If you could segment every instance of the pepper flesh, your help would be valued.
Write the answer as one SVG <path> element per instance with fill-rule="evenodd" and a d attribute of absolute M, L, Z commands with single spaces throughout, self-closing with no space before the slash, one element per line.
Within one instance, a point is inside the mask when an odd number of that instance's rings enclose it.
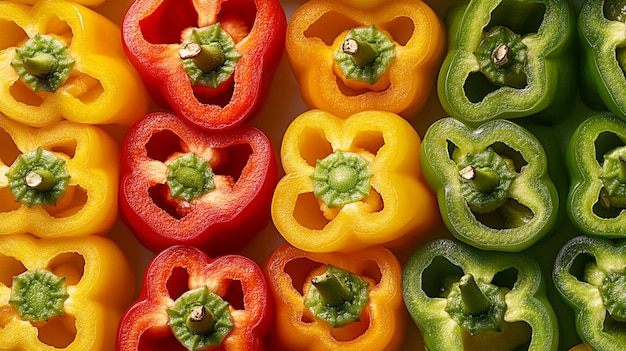
<path fill-rule="evenodd" d="M 626 341 L 622 326 L 623 320 L 623 310 L 615 315 L 611 313 L 617 312 L 612 307 L 623 306 L 623 285 L 611 283 L 611 279 L 616 277 L 622 280 L 625 273 L 626 259 L 624 243 L 615 243 L 603 238 L 586 235 L 581 235 L 572 239 L 565 244 L 559 253 L 554 263 L 553 278 L 559 293 L 575 312 L 577 334 L 592 350 L 601 351 L 616 350 L 626 348 Z M 614 290 L 608 295 L 603 290 Z"/>
<path fill-rule="evenodd" d="M 283 51 L 286 22 L 285 14 L 279 0 L 241 0 L 235 1 L 213 0 L 200 2 L 189 0 L 139 0 L 132 3 L 125 14 L 122 25 L 122 39 L 128 58 L 141 76 L 151 96 L 159 105 L 171 108 L 179 116 L 198 128 L 206 130 L 230 129 L 253 118 L 263 105 Z M 188 38 L 193 29 L 201 29 L 218 23 L 232 37 L 236 50 L 241 56 L 236 62 L 236 67 L 230 78 L 216 88 L 193 85 L 180 60 L 178 50 L 182 42 Z"/>
<path fill-rule="evenodd" d="M 403 269 L 402 288 L 405 305 L 424 338 L 424 344 L 430 351 L 447 350 L 516 350 L 520 348 L 535 351 L 557 350 L 559 341 L 557 319 L 545 293 L 545 282 L 538 264 L 531 256 L 521 253 L 486 252 L 449 239 L 437 239 L 422 246 L 413 254 Z M 454 320 L 446 310 L 447 301 L 450 297 L 450 280 L 456 284 L 468 273 L 483 284 L 490 284 L 497 290 L 496 294 L 503 293 L 505 305 L 497 308 L 504 308 L 503 322 L 498 325 L 499 331 L 479 331 L 473 336 Z M 479 315 L 483 318 L 490 318 L 490 312 L 484 312 Z M 497 303 L 486 311 L 492 310 Z"/>
<path fill-rule="evenodd" d="M 277 165 L 270 140 L 258 129 L 246 126 L 223 132 L 208 132 L 191 127 L 175 115 L 157 112 L 147 115 L 127 132 L 121 146 L 120 213 L 122 218 L 144 245 L 155 252 L 176 244 L 183 244 L 201 247 L 213 256 L 242 249 L 270 220 L 270 203 L 277 176 Z M 205 172 L 210 167 L 213 173 L 212 180 L 214 189 L 196 197 L 178 199 L 172 196 L 170 187 L 179 187 L 168 180 L 168 169 L 178 158 L 190 153 L 205 161 L 192 160 L 191 164 L 207 162 Z M 208 180 L 203 187 L 209 186 Z"/>
<path fill-rule="evenodd" d="M 149 263 L 145 273 L 141 292 L 137 300 L 128 307 L 118 325 L 117 344 L 117 351 L 154 351 L 178 349 L 182 347 L 173 334 L 168 319 L 167 309 L 172 307 L 175 299 L 191 291 L 208 288 L 212 292 L 228 303 L 228 310 L 233 326 L 221 342 L 218 349 L 226 351 L 242 350 L 247 351 L 260 351 L 265 349 L 263 339 L 269 330 L 273 316 L 273 305 L 263 273 L 257 264 L 249 258 L 238 255 L 225 255 L 212 259 L 199 249 L 189 246 L 176 245 L 163 250 Z"/>
<path fill-rule="evenodd" d="M 47 238 L 63 236 L 77 236 L 91 234 L 104 234 L 112 227 L 117 217 L 117 195 L 119 172 L 119 162 L 117 157 L 110 157 L 119 153 L 116 143 L 106 132 L 94 126 L 66 121 L 60 122 L 52 126 L 36 129 L 22 125 L 0 115 L 0 129 L 4 132 L 0 139 L 0 234 L 29 233 L 41 238 Z M 23 163 L 19 160 L 29 155 L 36 156 L 38 148 L 52 155 L 57 163 L 62 161 L 69 177 L 62 173 L 59 182 L 68 184 L 66 189 L 55 205 L 35 202 L 39 195 L 14 197 L 10 189 L 14 182 L 20 182 L 19 176 L 14 180 L 15 170 L 10 164 L 4 164 L 15 160 L 15 167 L 22 169 Z M 16 201 L 23 197 L 34 201 L 30 205 Z M 54 186 L 50 192 L 56 191 Z M 16 186 L 23 189 L 28 187 Z"/>
<path fill-rule="evenodd" d="M 344 350 L 349 351 L 372 350 L 396 350 L 402 342 L 406 323 L 406 316 L 400 292 L 401 265 L 391 251 L 380 246 L 371 246 L 360 251 L 351 253 L 313 253 L 300 250 L 288 244 L 283 244 L 275 249 L 266 262 L 265 271 L 275 303 L 276 315 L 269 346 L 276 350 Z M 360 316 L 360 321 L 351 322 L 343 327 L 335 328 L 326 322 L 314 317 L 305 305 L 305 300 L 311 288 L 311 279 L 325 272 L 329 265 L 341 268 L 357 275 L 370 284 L 367 290 L 369 300 Z"/>
<path fill-rule="evenodd" d="M 406 120 L 390 112 L 376 111 L 361 112 L 345 119 L 321 110 L 313 110 L 304 113 L 294 120 L 284 134 L 281 150 L 282 165 L 286 174 L 279 182 L 275 189 L 271 208 L 274 225 L 282 236 L 293 246 L 306 251 L 320 252 L 341 251 L 347 252 L 358 250 L 370 245 L 398 245 L 399 241 L 411 241 L 439 224 L 435 198 L 421 178 L 418 155 L 420 136 Z M 344 206 L 335 206 L 315 197 L 316 160 L 328 157 L 338 152 L 356 154 L 368 163 L 368 170 L 358 167 L 364 175 L 372 174 L 366 190 L 356 192 L 361 194 L 367 191 L 368 195 L 358 201 L 350 198 Z"/>
<path fill-rule="evenodd" d="M 520 251 L 531 246 L 551 231 L 557 219 L 559 202 L 557 190 L 548 173 L 548 161 L 544 149 L 538 139 L 526 129 L 508 120 L 495 120 L 484 123 L 474 129 L 459 120 L 450 117 L 441 119 L 432 124 L 426 132 L 420 151 L 420 160 L 423 171 L 424 178 L 437 194 L 440 210 L 446 226 L 455 237 L 473 246 L 487 250 Z M 500 183 L 510 181 L 510 185 L 497 190 L 509 189 L 500 196 L 506 199 L 493 202 L 503 204 L 486 214 L 473 209 L 465 196 L 466 180 L 459 175 L 459 168 L 464 168 L 465 164 L 459 165 L 460 160 L 468 154 L 475 155 L 486 153 L 487 148 L 493 148 L 501 158 Z M 497 156 L 474 157 L 488 159 Z M 486 196 L 479 193 L 471 196 Z M 487 194 L 497 199 L 493 194 Z"/>
<path fill-rule="evenodd" d="M 118 27 L 107 18 L 95 11 L 73 2 L 50 0 L 41 0 L 32 7 L 7 1 L 0 4 L 0 21 L 13 24 L 5 27 L 7 41 L 2 47 L 3 58 L 0 62 L 0 69 L 3 78 L 0 82 L 0 111 L 10 118 L 27 125 L 35 127 L 47 126 L 64 119 L 82 123 L 95 124 L 130 124 L 146 112 L 148 107 L 147 95 L 140 79 L 127 60 L 123 52 Z M 16 56 L 15 49 L 28 39 L 33 40 L 39 33 L 52 37 L 67 46 L 68 54 L 75 63 L 67 80 L 53 92 L 34 92 L 22 82 L 11 63 Z"/>
<path fill-rule="evenodd" d="M 65 351 L 110 350 L 114 349 L 115 332 L 119 318 L 134 296 L 134 281 L 130 263 L 115 243 L 103 237 L 55 238 L 39 240 L 29 235 L 4 235 L 0 241 L 0 258 L 3 273 L 0 277 L 0 350 L 61 350 Z M 35 322 L 19 316 L 17 311 L 11 304 L 12 276 L 26 275 L 43 271 L 64 280 L 67 297 L 61 305 L 62 314 L 51 317 L 46 321 Z M 27 303 L 29 299 L 19 301 Z M 37 296 L 30 297 L 39 300 Z M 13 283 L 13 290 L 17 288 Z"/>
<path fill-rule="evenodd" d="M 566 159 L 571 182 L 567 204 L 568 215 L 572 223 L 581 231 L 589 235 L 600 236 L 610 238 L 621 238 L 626 237 L 626 214 L 622 209 L 626 208 L 623 202 L 623 195 L 619 192 L 624 186 L 623 180 L 619 180 L 621 163 L 618 154 L 611 167 L 607 157 L 611 158 L 612 150 L 621 150 L 626 144 L 626 122 L 616 116 L 606 115 L 592 115 L 580 124 L 573 133 L 567 146 Z M 608 191 L 607 187 L 614 190 Z"/>
<path fill-rule="evenodd" d="M 442 106 L 449 115 L 469 124 L 475 125 L 494 119 L 511 119 L 531 116 L 552 122 L 563 116 L 577 85 L 573 81 L 576 75 L 572 49 L 574 41 L 575 17 L 567 0 L 548 1 L 502 0 L 463 1 L 451 15 L 449 30 L 449 49 L 438 76 L 438 93 Z M 509 49 L 515 48 L 514 61 L 523 60 L 522 65 L 516 69 L 515 78 L 505 84 L 489 82 L 489 78 L 503 73 L 501 69 L 491 68 L 487 75 L 481 73 L 480 45 L 485 34 L 499 27 L 504 27 L 521 36 L 521 43 L 526 49 L 513 44 Z M 491 52 L 485 52 L 486 60 L 492 60 Z M 496 43 L 507 43 L 507 39 Z"/>
<path fill-rule="evenodd" d="M 404 0 L 382 3 L 378 1 L 357 2 L 352 1 L 316 0 L 303 3 L 291 16 L 287 29 L 286 50 L 290 66 L 298 82 L 302 98 L 309 107 L 324 110 L 344 118 L 365 110 L 381 110 L 395 113 L 407 118 L 412 117 L 423 107 L 430 94 L 437 67 L 444 53 L 445 39 L 443 27 L 434 11 L 423 1 Z M 382 79 L 373 84 L 368 82 L 350 83 L 336 67 L 335 55 L 339 51 L 349 30 L 353 28 L 371 28 L 371 25 L 385 34 L 395 46 L 394 58 Z"/>

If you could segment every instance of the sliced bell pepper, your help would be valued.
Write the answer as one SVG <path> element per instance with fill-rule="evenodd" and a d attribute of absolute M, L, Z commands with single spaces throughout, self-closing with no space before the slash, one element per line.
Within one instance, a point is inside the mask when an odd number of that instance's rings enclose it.
<path fill-rule="evenodd" d="M 577 331 L 583 342 L 592 349 L 598 351 L 620 350 L 626 348 L 626 342 L 623 323 L 626 317 L 623 298 L 626 279 L 626 253 L 624 243 L 614 243 L 604 238 L 582 235 L 569 240 L 562 249 L 556 259 L 554 265 L 553 278 L 557 288 L 563 299 L 571 306 L 575 313 Z"/>
<path fill-rule="evenodd" d="M 581 231 L 587 234 L 615 238 L 626 238 L 626 213 L 622 213 L 626 205 L 626 122 L 619 118 L 612 115 L 593 115 L 581 123 L 570 139 L 567 150 L 567 166 L 572 179 L 567 206 L 570 219 Z"/>
<path fill-rule="evenodd" d="M 286 43 L 287 56 L 293 73 L 298 81 L 302 98 L 311 107 L 328 111 L 344 118 L 364 110 L 383 110 L 399 114 L 406 118 L 413 117 L 424 105 L 431 93 L 437 70 L 445 50 L 445 36 L 443 26 L 434 12 L 425 2 L 409 0 L 388 2 L 372 1 L 358 1 L 312 0 L 303 4 L 293 13 L 288 24 Z"/>
<path fill-rule="evenodd" d="M 220 132 L 208 132 L 191 127 L 175 116 L 167 113 L 154 113 L 147 115 L 130 128 L 121 144 L 120 213 L 122 218 L 145 246 L 155 252 L 177 243 L 201 247 L 213 256 L 241 249 L 266 225 L 270 218 L 270 203 L 277 177 L 277 165 L 270 140 L 260 130 L 247 126 Z"/>
<path fill-rule="evenodd" d="M 626 2 L 618 0 L 606 0 L 604 1 L 583 1 L 578 16 L 578 33 L 580 38 L 583 75 L 584 80 L 581 89 L 582 95 L 586 102 L 597 108 L 607 108 L 619 117 L 626 119 L 626 99 L 622 93 L 626 87 L 626 80 L 624 76 L 626 69 L 626 59 L 624 47 L 626 40 L 623 33 L 626 29 Z"/>
<path fill-rule="evenodd" d="M 567 0 L 541 0 L 537 1 L 515 0 L 481 0 L 465 2 L 452 13 L 449 30 L 449 50 L 439 73 L 438 92 L 441 103 L 448 114 L 470 124 L 478 124 L 492 119 L 503 118 L 508 119 L 525 117 L 542 113 L 546 119 L 553 119 L 565 115 L 563 111 L 568 106 L 575 91 L 575 63 L 572 49 L 575 36 L 575 16 Z"/>
<path fill-rule="evenodd" d="M 240 0 L 234 1 L 214 0 L 201 2 L 189 0 L 137 0 L 132 3 L 125 15 L 122 25 L 122 38 L 129 59 L 143 79 L 153 99 L 159 104 L 170 107 L 179 115 L 198 128 L 212 130 L 231 128 L 253 117 L 264 103 L 270 84 L 283 52 L 286 23 L 285 14 L 278 0 Z"/>
<path fill-rule="evenodd" d="M 252 260 L 240 255 L 226 255 L 213 259 L 197 248 L 178 245 L 163 250 L 150 262 L 146 270 L 140 295 L 126 311 L 119 322 L 116 351 L 198 350 L 213 349 L 226 351 L 237 350 L 251 351 L 264 349 L 263 338 L 269 330 L 273 314 L 273 306 L 262 269 Z"/>
<path fill-rule="evenodd" d="M 118 197 L 119 161 L 117 157 L 110 157 L 119 154 L 117 145 L 111 137 L 100 129 L 94 126 L 67 121 L 63 121 L 51 126 L 37 129 L 26 126 L 0 115 L 0 234 L 30 233 L 42 238 L 96 234 L 104 234 L 113 226 L 118 214 Z"/>
<path fill-rule="evenodd" d="M 473 246 L 487 250 L 520 251 L 531 246 L 551 230 L 557 218 L 559 202 L 558 193 L 548 174 L 546 153 L 537 138 L 524 128 L 508 120 L 498 120 L 488 121 L 476 128 L 469 127 L 459 120 L 449 117 L 436 121 L 427 129 L 420 151 L 420 159 L 424 177 L 437 194 L 440 210 L 445 224 L 455 237 Z"/>
<path fill-rule="evenodd" d="M 3 34 L 0 46 L 0 112 L 17 121 L 35 127 L 42 127 L 64 119 L 89 124 L 102 124 L 109 123 L 130 124 L 147 111 L 147 95 L 139 77 L 128 62 L 123 51 L 118 27 L 103 15 L 76 3 L 52 0 L 43 0 L 31 7 L 6 1 L 0 2 L 0 27 Z"/>
<path fill-rule="evenodd" d="M 306 251 L 321 252 L 358 250 L 370 245 L 389 244 L 401 239 L 407 241 L 422 233 L 426 233 L 440 223 L 435 197 L 421 178 L 419 163 L 419 135 L 406 120 L 393 113 L 380 111 L 370 111 L 359 113 L 345 119 L 320 110 L 312 110 L 302 114 L 293 121 L 284 134 L 281 151 L 282 163 L 286 175 L 281 179 L 275 189 L 271 208 L 274 225 L 282 236 L 293 246 Z"/>
<path fill-rule="evenodd" d="M 449 239 L 438 239 L 421 247 L 411 256 L 403 271 L 403 293 L 405 304 L 414 321 L 422 333 L 427 350 L 515 350 L 520 349 L 536 351 L 558 350 L 558 321 L 545 293 L 545 282 L 538 264 L 531 256 L 521 253 L 488 252 L 479 250 Z"/>
<path fill-rule="evenodd" d="M 392 252 L 380 246 L 372 246 L 358 252 L 346 253 L 313 253 L 300 250 L 288 244 L 283 244 L 274 250 L 266 262 L 265 270 L 268 283 L 274 297 L 276 316 L 271 338 L 273 349 L 279 350 L 397 350 L 404 336 L 406 313 L 402 304 L 402 296 L 400 292 L 401 278 L 401 266 Z M 335 323 L 337 318 L 350 316 L 350 320 L 343 323 Z M 333 316 L 330 322 L 323 316 Z M 332 279 L 336 284 L 329 284 Z"/>
<path fill-rule="evenodd" d="M 124 310 L 132 301 L 134 294 L 134 279 L 130 264 L 119 248 L 111 241 L 102 237 L 58 238 L 38 240 L 29 235 L 4 235 L 0 239 L 0 334 L 0 350 L 62 350 L 66 351 L 113 350 L 117 324 Z"/>

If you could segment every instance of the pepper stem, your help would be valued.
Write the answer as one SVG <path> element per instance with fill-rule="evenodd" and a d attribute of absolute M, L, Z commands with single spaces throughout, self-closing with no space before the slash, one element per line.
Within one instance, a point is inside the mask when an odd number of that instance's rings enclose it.
<path fill-rule="evenodd" d="M 497 172 L 494 171 L 490 168 L 483 167 L 479 168 L 469 165 L 459 171 L 460 176 L 464 181 L 471 182 L 472 186 L 478 191 L 482 193 L 488 193 L 492 192 L 495 187 L 500 183 L 500 177 Z"/>
<path fill-rule="evenodd" d="M 505 67 L 509 62 L 509 51 L 510 49 L 508 45 L 504 43 L 502 43 L 494 49 L 492 56 L 492 60 L 493 62 L 496 66 Z"/>
<path fill-rule="evenodd" d="M 479 288 L 472 274 L 464 274 L 459 281 L 459 285 L 463 307 L 466 312 L 471 315 L 479 315 L 487 312 L 490 307 L 490 302 L 488 298 Z"/>
<path fill-rule="evenodd" d="M 215 189 L 214 173 L 209 162 L 203 159 L 194 153 L 188 153 L 175 158 L 172 162 L 167 165 L 168 172 L 167 177 L 167 184 L 170 189 L 170 193 L 173 198 L 180 199 L 187 201 L 191 201 Z"/>
<path fill-rule="evenodd" d="M 48 170 L 44 169 L 36 169 L 30 171 L 25 175 L 24 180 L 26 185 L 31 189 L 37 190 L 43 192 L 51 190 L 55 184 L 55 177 L 53 173 Z"/>
<path fill-rule="evenodd" d="M 312 284 L 319 292 L 324 303 L 330 306 L 337 307 L 343 305 L 345 301 L 349 301 L 351 297 L 350 291 L 338 280 L 336 276 L 328 272 L 326 272 L 311 279 Z"/>
<path fill-rule="evenodd" d="M 313 180 L 314 194 L 317 198 L 321 199 L 329 207 L 337 207 L 349 204 L 363 199 L 370 194 L 370 179 L 373 175 L 370 169 L 369 164 L 363 157 L 356 153 L 338 151 L 321 160 L 317 160 L 316 166 L 311 178 Z"/>
<path fill-rule="evenodd" d="M 344 53 L 351 56 L 356 65 L 360 67 L 364 67 L 372 64 L 376 59 L 380 55 L 376 47 L 370 43 L 364 40 L 357 40 L 353 38 L 346 38 L 342 44 L 341 48 Z"/>
<path fill-rule="evenodd" d="M 224 63 L 226 59 L 222 46 L 218 42 L 213 42 L 206 44 L 199 44 L 195 42 L 190 42 L 179 48 L 179 54 L 182 59 L 193 59 L 194 63 L 204 72 L 207 73 L 214 71 Z"/>
<path fill-rule="evenodd" d="M 196 334 L 205 335 L 210 334 L 214 329 L 216 322 L 215 318 L 212 312 L 203 305 L 199 305 L 192 308 L 186 321 L 186 324 L 190 331 Z"/>
<path fill-rule="evenodd" d="M 44 77 L 51 73 L 57 66 L 57 61 L 55 57 L 51 54 L 47 53 L 36 53 L 31 57 L 25 57 L 23 60 L 24 69 L 30 74 L 37 77 Z"/>
<path fill-rule="evenodd" d="M 31 271 L 26 271 L 14 277 L 9 302 L 16 310 L 19 316 L 23 319 L 35 322 L 48 320 L 53 317 L 61 315 L 65 312 L 63 309 L 65 300 L 69 297 L 65 284 L 65 277 L 60 277 L 49 271 L 45 270 L 35 270 Z"/>

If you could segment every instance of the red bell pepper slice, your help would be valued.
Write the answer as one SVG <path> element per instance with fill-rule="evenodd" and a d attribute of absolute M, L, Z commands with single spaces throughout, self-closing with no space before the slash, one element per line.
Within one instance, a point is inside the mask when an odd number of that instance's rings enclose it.
<path fill-rule="evenodd" d="M 236 350 L 254 351 L 264 349 L 263 337 L 268 333 L 273 317 L 273 307 L 268 288 L 262 271 L 256 263 L 247 257 L 236 255 L 227 255 L 212 259 L 201 250 L 189 246 L 177 245 L 166 249 L 157 255 L 149 264 L 145 272 L 141 293 L 137 300 L 126 310 L 118 325 L 117 351 L 131 351 L 185 350 L 183 346 L 174 335 L 168 323 L 168 309 L 173 309 L 176 301 L 190 291 L 206 287 L 229 304 L 228 309 L 233 326 L 215 350 L 223 351 Z"/>
<path fill-rule="evenodd" d="M 233 252 L 242 248 L 268 223 L 271 199 L 277 179 L 277 165 L 271 141 L 259 130 L 246 125 L 230 130 L 219 132 L 203 131 L 185 124 L 179 117 L 168 113 L 157 112 L 147 115 L 130 128 L 121 144 L 120 213 L 123 220 L 145 246 L 156 252 L 173 245 L 182 244 L 200 247 L 213 256 Z M 193 198 L 175 198 L 176 188 L 174 180 L 168 179 L 172 167 L 180 157 L 190 154 L 196 155 L 195 163 L 200 161 L 210 164 L 214 188 L 204 192 Z"/>
<path fill-rule="evenodd" d="M 198 128 L 212 130 L 231 128 L 251 118 L 260 108 L 266 98 L 270 83 L 283 53 L 286 29 L 286 17 L 279 0 L 208 0 L 204 1 L 182 0 L 135 0 L 126 12 L 122 25 L 123 43 L 130 61 L 140 74 L 153 99 L 164 106 L 168 106 Z M 192 29 L 204 28 L 218 23 L 231 37 L 240 56 L 231 78 L 219 88 L 209 89 L 193 85 L 182 64 L 178 49 L 184 41 L 191 36 Z"/>

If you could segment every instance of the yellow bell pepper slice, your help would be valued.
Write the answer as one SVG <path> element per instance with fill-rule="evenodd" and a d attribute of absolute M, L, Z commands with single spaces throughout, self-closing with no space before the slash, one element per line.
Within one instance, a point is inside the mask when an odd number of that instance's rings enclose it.
<path fill-rule="evenodd" d="M 79 4 L 58 0 L 43 0 L 32 6 L 5 1 L 0 2 L 0 78 L 0 112 L 15 120 L 30 126 L 39 127 L 49 125 L 62 119 L 91 124 L 119 123 L 128 125 L 146 113 L 148 106 L 147 94 L 141 80 L 126 59 L 122 46 L 119 28 L 104 16 Z M 21 79 L 17 68 L 26 58 L 18 57 L 17 51 L 39 35 L 54 38 L 56 43 L 65 47 L 73 63 L 67 79 L 53 91 L 36 91 Z M 47 69 L 27 77 L 50 77 Z M 36 53 L 50 53 L 48 49 L 37 48 Z"/>
<path fill-rule="evenodd" d="M 405 243 L 434 228 L 440 221 L 435 197 L 422 179 L 419 163 L 420 137 L 411 125 L 403 118 L 390 112 L 378 111 L 361 112 L 344 119 L 322 110 L 311 110 L 297 117 L 286 130 L 281 149 L 282 164 L 286 174 L 277 184 L 271 206 L 272 218 L 279 233 L 292 245 L 302 250 L 311 252 L 352 251 L 378 244 L 393 246 L 401 240 Z"/>
<path fill-rule="evenodd" d="M 117 195 L 119 171 L 118 147 L 112 138 L 102 130 L 94 126 L 66 121 L 60 122 L 52 126 L 37 129 L 26 126 L 0 115 L 0 234 L 30 233 L 38 237 L 45 238 L 94 234 L 103 234 L 111 228 L 117 217 Z M 40 148 L 63 161 L 66 170 L 70 177 L 63 195 L 53 204 L 29 205 L 19 201 L 10 185 L 9 175 L 14 171 L 22 156 L 31 154 Z"/>
<path fill-rule="evenodd" d="M 111 241 L 102 237 L 60 238 L 39 241 L 28 234 L 0 236 L 0 322 L 0 350 L 76 351 L 99 350 L 114 350 L 117 324 L 126 306 L 131 303 L 134 293 L 134 277 L 129 263 L 119 248 Z M 61 311 L 46 321 L 31 321 L 23 309 L 36 313 L 41 311 L 39 304 L 54 301 L 58 295 L 63 295 Z M 23 278 L 31 273 L 38 274 L 43 273 L 59 279 L 62 284 L 54 286 L 31 284 L 38 281 L 31 277 Z M 55 292 L 38 296 L 35 292 Z"/>

